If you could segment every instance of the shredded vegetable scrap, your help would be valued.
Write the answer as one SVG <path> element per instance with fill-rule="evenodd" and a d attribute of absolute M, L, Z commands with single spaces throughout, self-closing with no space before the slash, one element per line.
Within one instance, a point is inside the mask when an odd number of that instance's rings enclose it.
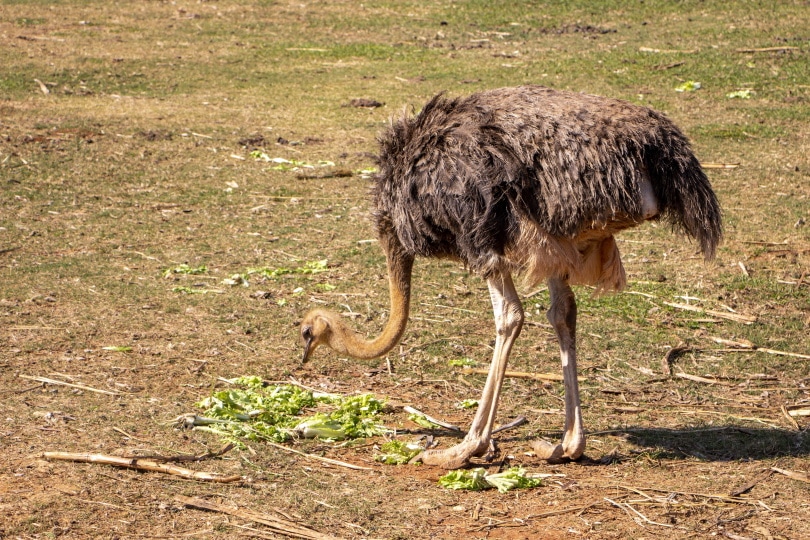
<path fill-rule="evenodd" d="M 445 488 L 457 490 L 479 490 L 495 488 L 502 493 L 518 488 L 532 488 L 540 486 L 542 482 L 539 478 L 534 478 L 527 476 L 525 470 L 521 467 L 513 467 L 503 472 L 492 474 L 486 474 L 484 468 L 478 468 L 470 470 L 455 470 L 439 478 L 438 483 Z"/>
<path fill-rule="evenodd" d="M 238 387 L 219 391 L 199 402 L 198 406 L 204 409 L 204 417 L 221 421 L 196 428 L 219 434 L 227 441 L 239 444 L 241 440 L 269 440 L 275 442 L 283 442 L 293 437 L 316 438 L 338 440 L 368 437 L 385 433 L 387 429 L 377 422 L 385 404 L 372 395 L 342 396 L 315 393 L 292 385 L 277 385 L 265 386 L 260 378 L 255 376 L 232 379 L 228 382 Z M 328 412 L 307 414 L 307 410 L 314 407 L 332 409 Z"/>
<path fill-rule="evenodd" d="M 409 462 L 422 451 L 422 447 L 417 443 L 411 443 L 394 440 L 381 444 L 380 449 L 382 453 L 375 455 L 375 459 L 379 462 L 390 465 L 397 465 L 404 464 Z"/>

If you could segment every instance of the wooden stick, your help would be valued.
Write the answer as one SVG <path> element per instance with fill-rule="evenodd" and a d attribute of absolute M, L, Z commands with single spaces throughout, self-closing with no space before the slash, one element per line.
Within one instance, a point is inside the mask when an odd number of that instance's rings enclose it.
<path fill-rule="evenodd" d="M 36 376 L 18 375 L 21 378 L 54 385 L 60 385 L 98 393 L 115 396 L 122 395 L 118 392 L 103 390 L 90 387 L 84 385 L 68 383 L 63 381 Z"/>
<path fill-rule="evenodd" d="M 798 51 L 800 47 L 790 46 L 779 46 L 777 47 L 753 48 L 746 48 L 736 49 L 736 52 L 741 53 L 771 52 L 775 52 Z"/>
<path fill-rule="evenodd" d="M 560 374 L 538 373 L 532 373 L 516 371 L 511 371 L 507 370 L 505 373 L 505 377 L 510 378 L 523 378 L 544 381 L 563 381 L 564 377 Z M 462 374 L 481 374 L 485 375 L 489 373 L 488 369 L 466 367 L 462 369 Z M 578 381 L 581 382 L 587 381 L 587 378 L 583 377 L 577 377 Z"/>
<path fill-rule="evenodd" d="M 292 521 L 280 518 L 264 513 L 221 505 L 195 497 L 188 497 L 181 495 L 175 495 L 174 500 L 186 506 L 214 512 L 222 513 L 265 525 L 275 533 L 294 538 L 321 540 L 339 540 L 338 537 L 328 535 Z"/>
<path fill-rule="evenodd" d="M 810 406 L 789 406 L 785 408 L 787 412 L 791 417 L 796 416 L 810 416 Z"/>
<path fill-rule="evenodd" d="M 701 167 L 705 169 L 734 169 L 739 167 L 739 163 L 701 163 Z"/>
<path fill-rule="evenodd" d="M 771 470 L 777 473 L 787 476 L 792 479 L 807 483 L 810 483 L 810 477 L 806 474 L 782 469 L 774 467 L 772 467 Z"/>
<path fill-rule="evenodd" d="M 803 354 L 765 348 L 760 347 L 753 343 L 747 340 L 730 340 L 718 337 L 710 337 L 710 339 L 720 344 L 733 347 L 736 349 L 721 349 L 717 352 L 761 352 L 769 354 L 787 356 L 806 359 L 810 359 L 810 355 Z M 740 349 L 739 351 L 735 350 L 738 348 Z"/>
<path fill-rule="evenodd" d="M 199 472 L 147 459 L 129 458 L 99 454 L 55 452 L 45 452 L 40 455 L 48 460 L 59 460 L 89 463 L 98 463 L 131 469 L 165 473 L 182 477 L 187 479 L 220 483 L 229 483 L 243 480 L 240 475 L 223 476 L 217 473 Z"/>

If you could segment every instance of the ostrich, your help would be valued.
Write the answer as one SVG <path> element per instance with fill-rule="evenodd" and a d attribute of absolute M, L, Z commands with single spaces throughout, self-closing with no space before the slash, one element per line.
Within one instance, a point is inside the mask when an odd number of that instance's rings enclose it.
<path fill-rule="evenodd" d="M 509 352 L 522 327 L 525 315 L 511 275 L 521 275 L 529 286 L 547 281 L 551 301 L 547 316 L 559 341 L 564 379 L 565 403 L 564 433 L 560 444 L 538 439 L 532 445 L 538 457 L 553 462 L 578 459 L 586 449 L 576 369 L 576 303 L 571 284 L 593 284 L 598 291 L 622 290 L 627 280 L 613 234 L 647 220 L 662 219 L 696 240 L 707 260 L 712 258 L 721 236 L 721 212 L 715 195 L 685 136 L 666 116 L 647 108 L 612 99 L 533 86 L 496 89 L 454 99 L 438 94 L 417 114 L 394 122 L 380 138 L 379 171 L 372 186 L 373 216 L 387 263 L 391 308 L 388 320 L 379 336 L 368 341 L 351 329 L 336 314 L 322 310 L 309 311 L 300 326 L 305 362 L 319 345 L 326 345 L 338 353 L 361 359 L 377 358 L 391 350 L 403 335 L 409 312 L 412 267 L 415 256 L 457 259 L 486 280 L 494 313 L 496 337 L 492 361 L 475 417 L 464 440 L 451 448 L 426 450 L 417 459 L 427 464 L 455 470 L 488 450 Z"/>

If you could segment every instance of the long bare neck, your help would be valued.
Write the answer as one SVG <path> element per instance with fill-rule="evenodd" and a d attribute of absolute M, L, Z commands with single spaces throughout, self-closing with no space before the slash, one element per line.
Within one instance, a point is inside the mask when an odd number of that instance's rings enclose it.
<path fill-rule="evenodd" d="M 335 351 L 360 359 L 372 359 L 383 355 L 390 351 L 400 340 L 405 330 L 409 313 L 411 293 L 411 279 L 414 257 L 404 253 L 397 240 L 387 242 L 381 238 L 386 253 L 391 306 L 388 320 L 379 336 L 371 340 L 367 340 L 344 324 L 338 317 L 330 314 L 331 335 L 328 344 Z"/>

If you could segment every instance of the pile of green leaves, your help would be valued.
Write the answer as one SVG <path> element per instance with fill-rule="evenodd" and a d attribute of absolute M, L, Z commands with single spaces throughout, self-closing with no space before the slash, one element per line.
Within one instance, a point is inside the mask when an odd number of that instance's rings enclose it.
<path fill-rule="evenodd" d="M 525 470 L 521 467 L 513 467 L 503 472 L 492 474 L 486 474 L 485 469 L 479 468 L 468 470 L 454 470 L 439 478 L 438 483 L 445 488 L 457 490 L 472 490 L 477 491 L 492 488 L 496 488 L 499 492 L 504 493 L 516 488 L 532 488 L 540 486 L 542 482 L 539 478 L 527 477 Z"/>
<path fill-rule="evenodd" d="M 235 387 L 218 391 L 199 402 L 198 406 L 205 409 L 206 420 L 215 420 L 197 428 L 216 433 L 228 441 L 238 443 L 244 440 L 269 440 L 275 442 L 283 442 L 295 436 L 336 440 L 360 438 L 383 434 L 388 430 L 377 422 L 385 404 L 372 395 L 342 396 L 315 393 L 292 385 L 275 385 L 265 386 L 259 377 L 249 376 L 228 380 Z M 315 407 L 332 409 L 328 412 L 306 414 L 307 410 Z"/>
<path fill-rule="evenodd" d="M 422 451 L 422 447 L 418 443 L 406 442 L 396 440 L 392 440 L 381 445 L 380 449 L 381 453 L 375 455 L 375 459 L 382 463 L 390 465 L 398 465 L 408 463 Z"/>

